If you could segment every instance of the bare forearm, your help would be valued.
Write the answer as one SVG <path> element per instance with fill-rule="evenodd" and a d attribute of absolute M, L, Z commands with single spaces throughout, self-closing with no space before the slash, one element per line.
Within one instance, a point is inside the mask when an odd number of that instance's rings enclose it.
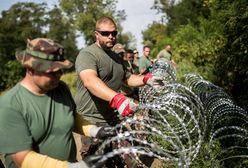
<path fill-rule="evenodd" d="M 109 101 L 113 98 L 116 93 L 115 91 L 111 89 L 103 82 L 98 78 L 95 78 L 93 79 L 86 85 L 85 86 L 92 94 L 104 100 Z"/>
<path fill-rule="evenodd" d="M 85 87 L 94 95 L 106 101 L 110 101 L 117 93 L 106 85 L 97 75 L 95 71 L 91 70 L 85 70 L 80 73 L 80 77 L 83 82 Z"/>
<path fill-rule="evenodd" d="M 130 76 L 127 80 L 127 82 L 128 86 L 135 87 L 139 87 L 144 85 L 143 79 L 144 77 L 144 75 L 136 75 L 134 74 Z"/>

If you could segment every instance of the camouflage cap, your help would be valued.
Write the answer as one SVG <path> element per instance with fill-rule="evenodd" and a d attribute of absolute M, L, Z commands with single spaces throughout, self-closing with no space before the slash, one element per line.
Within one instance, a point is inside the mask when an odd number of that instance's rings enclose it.
<path fill-rule="evenodd" d="M 116 53 L 118 54 L 122 52 L 125 52 L 125 48 L 124 50 L 125 46 L 119 43 L 117 43 L 113 46 L 112 50 Z"/>
<path fill-rule="evenodd" d="M 50 39 L 44 38 L 38 38 L 31 40 L 27 39 L 27 46 L 25 51 L 16 52 L 16 56 L 17 60 L 21 62 L 23 66 L 32 68 L 33 69 L 42 72 L 52 72 L 57 71 L 60 69 L 66 69 L 71 68 L 73 64 L 68 60 L 64 60 L 64 49 L 61 45 Z"/>

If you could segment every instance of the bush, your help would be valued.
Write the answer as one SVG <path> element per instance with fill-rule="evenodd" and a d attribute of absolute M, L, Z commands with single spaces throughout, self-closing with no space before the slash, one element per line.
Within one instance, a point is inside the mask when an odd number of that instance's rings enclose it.
<path fill-rule="evenodd" d="M 74 72 L 70 72 L 72 73 L 67 73 L 62 76 L 61 79 L 62 80 L 67 84 L 71 92 L 73 97 L 75 96 L 76 90 L 76 73 Z"/>

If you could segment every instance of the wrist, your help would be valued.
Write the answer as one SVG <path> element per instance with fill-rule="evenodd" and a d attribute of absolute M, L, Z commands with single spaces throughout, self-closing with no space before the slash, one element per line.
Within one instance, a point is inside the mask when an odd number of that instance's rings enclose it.
<path fill-rule="evenodd" d="M 143 79 L 143 83 L 146 84 L 147 84 L 147 82 L 151 77 L 152 79 L 153 75 L 149 73 L 145 75 L 144 75 Z"/>
<path fill-rule="evenodd" d="M 68 162 L 68 168 L 83 168 L 81 167 L 86 168 L 90 168 L 89 165 L 88 165 L 83 161 L 78 161 L 80 162 L 76 162 L 74 163 Z"/>
<path fill-rule="evenodd" d="M 21 165 L 21 168 L 29 168 L 33 167 L 38 168 L 45 168 L 49 167 L 56 168 L 67 168 L 69 163 L 67 161 L 63 161 L 50 157 L 46 155 L 41 154 L 33 151 L 29 151 L 26 155 Z"/>
<path fill-rule="evenodd" d="M 96 127 L 92 127 L 90 130 L 90 136 L 95 138 L 95 136 L 96 138 L 99 131 L 102 127 L 100 127 L 94 126 Z"/>
<path fill-rule="evenodd" d="M 133 113 L 133 110 L 131 109 L 129 103 L 131 102 L 121 93 L 117 93 L 112 99 L 109 104 L 110 104 L 111 109 L 112 108 L 116 108 L 119 113 L 122 117 L 128 116 L 129 114 Z"/>
<path fill-rule="evenodd" d="M 123 102 L 126 98 L 125 97 L 122 93 L 117 93 L 112 99 L 109 103 L 111 108 L 118 108 L 119 104 Z"/>

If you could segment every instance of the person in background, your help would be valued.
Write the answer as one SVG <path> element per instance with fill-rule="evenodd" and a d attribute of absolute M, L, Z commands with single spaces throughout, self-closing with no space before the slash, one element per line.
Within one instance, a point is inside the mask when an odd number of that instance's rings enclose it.
<path fill-rule="evenodd" d="M 113 46 L 112 51 L 113 51 L 117 54 L 122 58 L 125 56 L 125 51 L 126 53 L 125 48 L 125 46 L 119 43 L 117 43 Z"/>
<path fill-rule="evenodd" d="M 168 45 L 166 45 L 164 49 L 159 52 L 156 58 L 158 59 L 156 60 L 162 59 L 166 59 L 170 61 L 171 61 L 172 65 L 175 66 L 176 66 L 176 62 L 172 59 L 172 47 L 169 43 Z"/>
<path fill-rule="evenodd" d="M 130 72 L 132 74 L 139 74 L 139 70 L 138 66 L 137 66 L 133 63 L 134 59 L 134 57 L 133 50 L 129 49 L 127 49 L 125 53 L 124 62 L 125 60 L 124 65 L 128 72 Z M 121 92 L 126 96 L 133 98 L 138 101 L 138 88 L 136 87 L 130 87 L 128 86 L 124 83 L 123 83 L 121 88 Z"/>
<path fill-rule="evenodd" d="M 65 83 L 60 80 L 62 74 L 62 70 L 71 68 L 73 64 L 64 58 L 64 48 L 59 44 L 51 39 L 43 38 L 38 38 L 31 40 L 28 39 L 26 50 L 16 53 L 16 57 L 26 69 L 26 73 L 24 78 L 12 88 L 0 96 L 0 132 L 1 136 L 0 141 L 0 153 L 4 154 L 5 158 L 5 165 L 9 168 L 59 168 L 73 168 L 77 167 L 88 168 L 91 163 L 82 161 L 77 162 L 76 157 L 76 148 L 74 138 L 72 132 L 76 125 L 81 126 L 77 130 L 82 130 L 83 123 L 74 124 L 76 116 L 75 109 L 75 103 L 69 89 Z M 87 130 L 89 135 L 100 138 L 99 135 L 106 136 L 106 131 L 100 127 L 92 126 Z"/>
<path fill-rule="evenodd" d="M 129 71 L 133 74 L 139 74 L 139 72 L 138 65 L 137 67 L 134 63 L 134 55 L 133 50 L 129 49 L 127 49 L 126 52 L 124 59 L 124 60 L 128 62 L 127 69 Z"/>
<path fill-rule="evenodd" d="M 149 48 L 151 47 L 145 46 L 143 48 L 143 56 L 140 57 L 138 67 L 139 65 L 139 70 L 140 74 L 145 74 L 149 72 L 149 68 L 152 64 L 152 63 L 149 57 L 151 49 Z"/>
<path fill-rule="evenodd" d="M 134 58 L 133 65 L 134 63 L 137 67 L 138 65 L 139 57 L 139 53 L 137 49 L 135 49 L 133 50 Z"/>

